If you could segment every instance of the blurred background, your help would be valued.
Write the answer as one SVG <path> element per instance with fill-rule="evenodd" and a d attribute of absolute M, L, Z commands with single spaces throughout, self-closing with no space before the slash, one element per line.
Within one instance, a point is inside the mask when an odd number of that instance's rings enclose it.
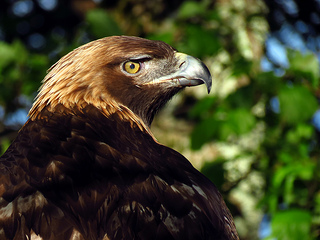
<path fill-rule="evenodd" d="M 303 240 L 320 239 L 320 118 L 319 101 L 320 97 L 319 78 L 320 36 L 320 0 L 202 0 L 198 1 L 164 0 L 145 1 L 141 0 L 1 0 L 0 5 L 0 154 L 4 152 L 27 119 L 27 114 L 47 69 L 62 56 L 75 48 L 92 40 L 112 35 L 132 35 L 164 41 L 181 51 L 202 59 L 208 66 L 213 76 L 213 91 L 207 96 L 205 86 L 189 88 L 175 97 L 157 117 L 152 126 L 152 130 L 160 142 L 177 150 L 187 157 L 193 165 L 211 179 L 221 191 L 234 217 L 241 239 L 245 240 L 266 239 L 296 239 Z"/>

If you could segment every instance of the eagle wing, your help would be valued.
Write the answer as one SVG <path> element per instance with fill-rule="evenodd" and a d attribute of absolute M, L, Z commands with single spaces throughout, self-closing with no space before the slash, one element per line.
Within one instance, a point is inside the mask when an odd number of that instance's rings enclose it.
<path fill-rule="evenodd" d="M 40 234 L 43 239 L 69 239 L 74 228 L 69 224 L 67 225 L 61 221 L 65 216 L 63 212 L 56 206 L 51 204 L 43 195 L 40 189 L 29 183 L 32 178 L 37 176 L 35 171 L 32 173 L 27 170 L 30 166 L 29 158 L 36 158 L 40 155 L 33 155 L 37 150 L 32 152 L 29 150 L 38 148 L 32 144 L 32 140 L 29 134 L 39 134 L 36 129 L 27 127 L 25 132 L 20 134 L 0 159 L 0 239 L 31 239 L 32 234 L 37 233 L 36 235 Z M 54 237 L 52 229 L 56 229 L 58 234 Z M 42 167 L 37 167 L 40 172 Z"/>

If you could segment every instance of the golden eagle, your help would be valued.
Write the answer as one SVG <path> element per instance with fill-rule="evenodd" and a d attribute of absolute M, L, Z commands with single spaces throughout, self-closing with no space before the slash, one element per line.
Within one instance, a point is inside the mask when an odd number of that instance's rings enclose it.
<path fill-rule="evenodd" d="M 190 164 L 188 160 L 176 151 L 158 143 L 153 136 L 149 128 L 155 114 L 171 97 L 185 87 L 206 84 L 209 92 L 211 87 L 211 76 L 206 66 L 196 58 L 178 52 L 164 42 L 148 40 L 136 37 L 115 36 L 94 41 L 75 49 L 53 65 L 45 78 L 29 114 L 29 119 L 19 132 L 18 136 L 0 159 L 0 239 L 38 239 L 51 240 L 78 239 L 91 240 L 104 239 L 114 240 L 179 239 L 183 240 L 194 239 L 238 239 L 232 217 L 216 187 Z"/>

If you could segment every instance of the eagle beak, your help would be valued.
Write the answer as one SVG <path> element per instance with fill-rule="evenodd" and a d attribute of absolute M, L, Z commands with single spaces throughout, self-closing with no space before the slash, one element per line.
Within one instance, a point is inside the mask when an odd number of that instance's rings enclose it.
<path fill-rule="evenodd" d="M 183 53 L 176 52 L 175 55 L 179 62 L 179 70 L 171 75 L 170 76 L 171 80 L 178 79 L 177 83 L 178 85 L 183 87 L 190 86 L 195 86 L 203 84 L 205 84 L 209 94 L 212 86 L 212 78 L 210 73 L 208 69 L 205 64 L 198 59 Z"/>
<path fill-rule="evenodd" d="M 200 85 L 205 84 L 207 88 L 209 94 L 212 86 L 212 78 L 210 73 L 208 69 L 205 64 L 198 59 L 183 53 L 175 52 L 175 56 L 177 60 L 177 65 L 179 65 L 179 69 L 175 72 L 171 74 L 161 77 L 145 84 L 146 85 L 162 84 L 165 83 L 175 87 L 187 87 Z"/>

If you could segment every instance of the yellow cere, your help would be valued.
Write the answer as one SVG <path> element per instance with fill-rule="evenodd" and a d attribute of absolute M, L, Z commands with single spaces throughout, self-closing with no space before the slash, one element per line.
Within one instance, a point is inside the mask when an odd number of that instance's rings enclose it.
<path fill-rule="evenodd" d="M 124 66 L 124 70 L 129 73 L 132 74 L 133 74 L 137 73 L 140 69 L 140 63 L 135 63 L 137 62 L 128 61 L 130 62 L 126 62 Z"/>

